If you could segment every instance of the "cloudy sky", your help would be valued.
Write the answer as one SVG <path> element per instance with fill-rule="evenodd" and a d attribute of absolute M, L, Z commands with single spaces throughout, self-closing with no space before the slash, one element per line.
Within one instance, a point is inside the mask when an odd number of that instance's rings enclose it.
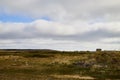
<path fill-rule="evenodd" d="M 6 48 L 15 48 L 20 49 L 24 48 L 29 49 L 48 49 L 67 50 L 94 50 L 97 48 L 101 48 L 105 50 L 120 50 L 120 0 L 0 0 L 0 47 L 1 49 Z"/>

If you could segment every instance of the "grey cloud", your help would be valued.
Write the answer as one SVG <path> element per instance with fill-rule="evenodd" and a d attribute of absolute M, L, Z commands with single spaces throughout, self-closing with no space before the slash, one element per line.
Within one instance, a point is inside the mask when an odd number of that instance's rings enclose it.
<path fill-rule="evenodd" d="M 36 28 L 32 27 L 27 27 L 26 29 L 26 26 L 24 30 L 23 28 L 23 32 L 15 31 L 17 32 L 10 31 L 12 32 L 1 33 L 0 35 L 0 39 L 37 39 L 41 38 L 46 39 L 63 40 L 69 40 L 78 41 L 87 42 L 92 41 L 92 42 L 96 41 L 100 41 L 101 39 L 108 38 L 114 38 L 119 37 L 120 39 L 120 32 L 114 32 L 104 29 L 93 30 L 80 34 L 78 33 L 74 35 L 75 34 L 71 35 L 61 35 L 46 33 L 39 32 Z"/>
<path fill-rule="evenodd" d="M 67 40 L 65 39 L 70 40 L 72 40 L 80 42 L 78 41 L 82 42 L 80 41 L 85 42 L 90 42 L 88 41 L 94 42 L 98 42 L 103 39 L 106 38 L 117 38 L 115 37 L 120 38 L 120 34 L 119 36 L 120 32 L 115 33 L 113 32 L 107 31 L 109 30 L 99 29 L 101 30 L 91 31 L 87 32 L 82 34 L 80 34 L 69 36 L 60 36 L 58 37 L 57 35 L 56 39 Z"/>
<path fill-rule="evenodd" d="M 16 14 L 14 13 L 19 14 L 30 15 L 32 18 L 33 16 L 36 17 L 49 16 L 49 17 L 54 19 L 52 20 L 55 20 L 63 22 L 69 21 L 76 20 L 76 19 L 83 20 L 87 21 L 96 19 L 97 18 L 102 18 L 106 20 L 107 21 L 113 21 L 117 19 L 118 20 L 120 20 L 120 10 L 119 12 L 120 6 L 120 1 L 118 0 L 113 1 L 105 0 L 74 0 L 25 0 L 20 0 L 16 2 L 16 0 L 10 0 L 12 1 L 6 0 L 1 0 L 0 3 L 0 11 L 5 11 L 5 13 Z M 117 18 L 116 16 L 117 14 Z"/>

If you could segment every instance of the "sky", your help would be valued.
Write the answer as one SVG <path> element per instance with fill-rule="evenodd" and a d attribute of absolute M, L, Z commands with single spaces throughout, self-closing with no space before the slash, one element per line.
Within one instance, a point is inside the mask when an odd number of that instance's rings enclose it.
<path fill-rule="evenodd" d="M 104 50 L 120 50 L 120 0 L 0 0 L 0 49 L 45 49 L 66 50 L 96 50 L 96 48 L 100 48 Z"/>

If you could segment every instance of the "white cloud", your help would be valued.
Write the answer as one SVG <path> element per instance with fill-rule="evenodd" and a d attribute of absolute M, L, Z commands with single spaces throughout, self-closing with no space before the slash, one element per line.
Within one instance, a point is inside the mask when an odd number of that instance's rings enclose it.
<path fill-rule="evenodd" d="M 88 46 L 89 49 L 94 48 L 98 46 L 109 49 L 114 49 L 120 47 L 119 44 L 118 46 L 120 39 L 120 10 L 119 12 L 120 6 L 120 0 L 69 0 L 9 0 L 0 0 L 0 13 L 4 13 L 12 15 L 22 15 L 31 17 L 36 19 L 35 21 L 28 23 L 19 23 L 11 22 L 5 23 L 1 21 L 0 24 L 0 39 L 1 43 L 0 44 L 6 44 L 5 46 L 10 43 L 13 44 L 20 45 L 19 42 L 20 42 L 22 46 L 21 47 L 26 44 L 27 46 L 31 43 L 33 47 L 40 47 L 39 44 L 42 44 L 42 46 L 47 47 L 51 47 L 50 45 L 54 44 L 59 48 L 64 45 L 66 50 L 69 45 L 74 47 L 68 48 L 70 49 L 79 47 L 81 48 L 83 47 L 87 49 L 86 45 L 91 45 L 93 46 Z M 47 17 L 51 19 L 51 21 L 42 19 L 39 19 L 42 17 Z M 95 43 L 100 43 L 97 45 L 93 44 Z M 118 43 L 118 44 L 115 44 L 115 42 Z M 81 45 L 82 47 L 78 46 Z M 55 49 L 55 46 L 51 46 L 54 47 Z"/>
<path fill-rule="evenodd" d="M 89 32 L 92 32 L 102 30 L 107 32 L 107 31 L 111 33 L 116 34 L 120 32 L 120 27 L 119 29 L 120 23 L 118 22 L 102 23 L 91 24 L 87 23 L 83 22 L 85 23 L 80 22 L 75 24 L 74 23 L 69 25 L 70 24 L 66 24 L 57 22 L 42 20 L 38 20 L 34 21 L 30 23 L 0 23 L 0 27 L 1 29 L 0 34 L 13 33 L 15 33 L 16 35 L 16 36 L 12 36 L 15 37 L 17 36 L 17 34 L 19 34 L 18 36 L 35 36 L 38 34 L 38 38 L 39 37 L 42 37 L 40 36 L 39 35 L 43 34 L 44 35 L 48 35 L 59 36 L 57 37 L 62 36 L 68 36 L 83 35 Z"/>

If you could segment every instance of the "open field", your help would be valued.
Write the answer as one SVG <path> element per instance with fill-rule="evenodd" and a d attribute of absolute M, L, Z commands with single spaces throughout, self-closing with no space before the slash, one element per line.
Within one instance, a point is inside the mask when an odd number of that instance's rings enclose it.
<path fill-rule="evenodd" d="M 0 80 L 78 80 L 85 79 L 83 80 L 90 79 L 120 79 L 120 52 L 118 51 L 107 51 L 93 52 L 85 51 L 77 52 L 79 51 L 69 52 L 62 51 L 46 50 L 0 50 Z"/>

